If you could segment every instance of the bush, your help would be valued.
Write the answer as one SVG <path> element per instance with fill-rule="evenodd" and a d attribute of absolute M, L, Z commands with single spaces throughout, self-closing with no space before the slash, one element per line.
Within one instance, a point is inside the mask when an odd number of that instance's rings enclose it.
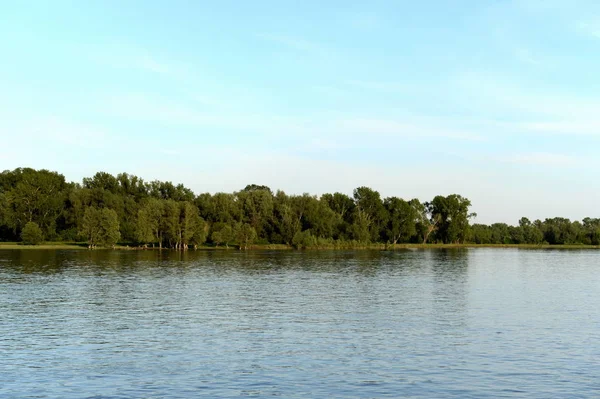
<path fill-rule="evenodd" d="M 31 245 L 35 245 L 40 244 L 43 240 L 43 234 L 40 228 L 36 223 L 32 222 L 28 222 L 24 227 L 21 233 L 21 237 L 24 244 Z"/>
<path fill-rule="evenodd" d="M 311 233 L 309 229 L 305 231 L 296 233 L 293 238 L 292 241 L 293 246 L 298 249 L 305 249 L 315 247 L 317 244 L 317 239 Z"/>

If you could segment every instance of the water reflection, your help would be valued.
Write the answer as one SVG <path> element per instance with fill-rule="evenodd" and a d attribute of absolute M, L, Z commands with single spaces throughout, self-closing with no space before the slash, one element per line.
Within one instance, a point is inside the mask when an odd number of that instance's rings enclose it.
<path fill-rule="evenodd" d="M 0 397 L 161 397 L 182 398 L 203 395 L 211 397 L 244 395 L 294 397 L 384 397 L 493 398 L 513 395 L 516 388 L 525 397 L 595 397 L 600 388 L 594 343 L 600 341 L 600 298 L 593 294 L 600 287 L 599 254 L 503 250 L 449 250 L 355 251 L 187 251 L 0 251 Z"/>
<path fill-rule="evenodd" d="M 461 338 L 465 338 L 468 321 L 468 273 L 470 257 L 468 249 L 447 249 L 445 250 L 432 252 L 429 260 L 432 273 L 433 286 L 432 291 L 432 318 L 434 329 L 434 335 L 440 338 L 448 337 L 447 345 L 462 345 Z"/>

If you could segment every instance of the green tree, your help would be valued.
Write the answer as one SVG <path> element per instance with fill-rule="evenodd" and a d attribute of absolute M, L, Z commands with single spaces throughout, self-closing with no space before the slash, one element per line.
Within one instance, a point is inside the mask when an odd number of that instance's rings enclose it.
<path fill-rule="evenodd" d="M 240 249 L 248 250 L 249 246 L 253 244 L 257 237 L 256 231 L 249 223 L 244 223 L 237 226 L 236 231 L 236 237 L 238 241 Z"/>
<path fill-rule="evenodd" d="M 280 235 L 275 240 L 291 245 L 294 236 L 302 227 L 302 210 L 298 208 L 291 197 L 286 195 L 283 191 L 277 191 L 277 192 L 273 199 L 274 205 L 273 214 L 274 218 L 273 222 L 276 234 Z"/>
<path fill-rule="evenodd" d="M 446 197 L 440 196 L 436 196 L 430 204 L 432 214 L 435 219 L 439 219 L 439 224 L 437 234 L 439 239 L 445 243 L 457 243 L 464 242 L 469 234 L 469 219 L 477 215 L 474 213 L 469 213 L 469 208 L 472 204 L 468 199 L 456 194 L 453 194 Z"/>
<path fill-rule="evenodd" d="M 83 219 L 83 223 L 81 229 L 81 234 L 87 238 L 89 248 L 94 248 L 98 246 L 109 247 L 114 247 L 120 238 L 119 223 L 117 215 L 115 211 L 107 208 L 100 209 L 93 207 L 88 207 L 85 211 Z"/>
<path fill-rule="evenodd" d="M 492 236 L 490 227 L 486 225 L 480 224 L 474 224 L 471 228 L 471 241 L 477 244 L 492 244 Z"/>
<path fill-rule="evenodd" d="M 33 245 L 37 245 L 43 241 L 43 233 L 39 226 L 34 222 L 28 222 L 24 227 L 21 232 L 21 237 L 24 244 Z"/>
<path fill-rule="evenodd" d="M 230 225 L 226 224 L 221 224 L 216 228 L 214 229 L 211 235 L 211 240 L 218 246 L 223 243 L 228 249 L 228 245 L 234 238 L 234 229 Z"/>
<path fill-rule="evenodd" d="M 438 230 L 441 217 L 439 214 L 434 214 L 432 204 L 427 202 L 423 204 L 417 199 L 413 199 L 408 202 L 414 210 L 417 216 L 417 229 L 420 233 L 423 240 L 422 243 L 426 244 L 431 234 Z"/>
<path fill-rule="evenodd" d="M 384 200 L 384 207 L 388 214 L 386 227 L 385 229 L 386 235 L 389 241 L 394 244 L 398 242 L 408 241 L 412 236 L 416 234 L 416 224 L 418 216 L 415 208 L 408 202 L 396 197 L 389 197 Z"/>
<path fill-rule="evenodd" d="M 326 202 L 331 209 L 336 213 L 345 221 L 348 223 L 352 223 L 352 215 L 355 207 L 355 203 L 353 199 L 347 195 L 337 192 L 333 194 L 324 194 L 321 196 L 321 200 Z"/>
<path fill-rule="evenodd" d="M 204 220 L 199 215 L 198 208 L 189 201 L 179 202 L 180 210 L 180 218 L 177 226 L 178 240 L 176 244 L 176 248 L 183 249 L 187 249 L 190 244 L 197 246 L 203 244 L 206 240 L 206 225 Z"/>
<path fill-rule="evenodd" d="M 4 239 L 11 238 L 15 231 L 9 228 L 9 210 L 8 199 L 6 195 L 0 190 L 0 242 Z"/>
<path fill-rule="evenodd" d="M 569 219 L 560 217 L 559 217 L 545 219 L 543 223 L 543 232 L 545 241 L 552 245 L 556 245 L 573 244 L 577 242 L 578 230 L 579 226 L 572 223 Z"/>
<path fill-rule="evenodd" d="M 353 194 L 355 205 L 354 223 L 352 228 L 356 239 L 360 241 L 367 242 L 371 241 L 376 242 L 380 240 L 380 234 L 385 221 L 385 209 L 381 200 L 380 194 L 376 191 L 364 186 L 355 189 Z M 362 239 L 365 228 L 369 235 L 367 239 Z"/>
<path fill-rule="evenodd" d="M 328 239 L 333 238 L 339 238 L 339 232 L 338 227 L 342 224 L 343 220 L 342 217 L 332 210 L 326 201 L 312 197 L 311 198 L 307 205 L 304 228 L 311 231 L 311 232 L 315 237 Z"/>
<path fill-rule="evenodd" d="M 152 181 L 148 186 L 148 192 L 151 197 L 158 199 L 178 201 L 193 201 L 195 196 L 192 191 L 181 184 L 179 184 L 176 186 L 171 182 Z"/>
<path fill-rule="evenodd" d="M 600 245 L 600 219 L 596 218 L 585 217 L 582 221 L 583 222 L 582 231 L 584 238 L 586 244 L 595 245 Z"/>
<path fill-rule="evenodd" d="M 227 223 L 231 224 L 241 220 L 241 214 L 239 205 L 234 194 L 224 193 L 217 193 L 211 196 L 209 193 L 204 193 L 199 195 L 194 202 L 199 209 L 200 216 L 210 223 Z"/>
<path fill-rule="evenodd" d="M 180 218 L 180 210 L 178 202 L 170 199 L 162 201 L 162 214 L 160 228 L 164 240 L 170 248 L 175 248 L 177 243 L 179 242 Z"/>
<path fill-rule="evenodd" d="M 294 236 L 292 241 L 293 245 L 296 249 L 304 249 L 311 248 L 317 245 L 317 238 L 311 234 L 310 230 L 306 230 L 301 232 L 297 232 Z"/>
<path fill-rule="evenodd" d="M 16 182 L 13 188 L 7 192 L 8 206 L 8 221 L 11 227 L 16 230 L 22 229 L 27 222 L 35 222 L 42 230 L 45 236 L 51 238 L 56 235 L 56 222 L 63 210 L 66 194 L 67 185 L 63 175 L 45 170 L 38 171 L 29 168 L 17 169 L 14 173 Z"/>
<path fill-rule="evenodd" d="M 242 213 L 242 222 L 250 224 L 254 229 L 257 234 L 257 237 L 264 238 L 266 237 L 266 229 L 270 220 L 273 215 L 273 195 L 269 189 L 261 188 L 263 186 L 258 186 L 258 188 L 246 189 L 237 193 L 237 201 L 239 202 Z"/>
<path fill-rule="evenodd" d="M 495 223 L 490 226 L 491 234 L 491 242 L 495 244 L 511 244 L 511 235 L 509 226 L 505 223 Z"/>
<path fill-rule="evenodd" d="M 158 243 L 160 249 L 162 248 L 163 236 L 162 226 L 163 208 L 163 201 L 153 198 L 148 198 L 138 211 L 137 226 L 137 237 L 140 242 L 147 243 L 151 242 L 154 243 Z"/>

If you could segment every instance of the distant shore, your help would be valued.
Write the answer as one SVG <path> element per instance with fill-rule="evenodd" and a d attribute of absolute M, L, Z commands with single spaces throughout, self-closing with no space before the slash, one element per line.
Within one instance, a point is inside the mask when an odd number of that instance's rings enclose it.
<path fill-rule="evenodd" d="M 556 245 L 542 244 L 538 245 L 532 244 L 474 244 L 470 243 L 460 244 L 423 244 L 410 243 L 406 244 L 376 244 L 345 246 L 330 246 L 312 247 L 305 250 L 391 250 L 414 249 L 450 249 L 473 248 L 506 248 L 529 249 L 600 249 L 599 245 Z M 49 242 L 37 245 L 27 245 L 16 242 L 0 242 L 0 250 L 88 250 L 87 243 L 67 242 Z M 132 245 L 118 245 L 113 248 L 97 248 L 93 250 L 129 250 L 152 251 L 162 250 L 163 251 L 177 251 L 170 248 L 147 247 L 143 247 Z M 259 244 L 249 246 L 248 251 L 273 250 L 296 250 L 294 247 L 282 244 Z M 238 245 L 230 245 L 229 247 L 223 246 L 199 246 L 197 249 L 191 248 L 186 251 L 239 251 Z"/>

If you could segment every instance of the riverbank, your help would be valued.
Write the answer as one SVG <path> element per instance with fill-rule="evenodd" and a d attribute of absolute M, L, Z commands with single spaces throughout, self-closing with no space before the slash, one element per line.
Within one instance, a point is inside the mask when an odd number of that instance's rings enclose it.
<path fill-rule="evenodd" d="M 540 245 L 530 244 L 438 244 L 434 243 L 430 244 L 397 244 L 393 245 L 379 244 L 357 245 L 331 245 L 306 248 L 309 250 L 391 250 L 414 249 L 444 249 L 477 248 L 509 248 L 532 249 L 600 249 L 599 245 L 554 245 L 542 244 Z M 37 245 L 27 245 L 16 242 L 0 242 L 0 249 L 11 250 L 15 249 L 24 250 L 77 250 L 88 249 L 87 244 L 80 242 L 48 242 Z M 248 250 L 295 250 L 294 247 L 283 244 L 264 244 L 249 246 Z M 199 246 L 197 250 L 221 251 L 236 250 L 240 249 L 235 244 L 228 247 L 222 246 Z M 159 247 L 142 247 L 126 245 L 117 245 L 113 250 L 159 250 Z M 195 251 L 191 247 L 188 251 Z M 167 248 L 163 248 L 163 250 L 172 250 Z"/>

